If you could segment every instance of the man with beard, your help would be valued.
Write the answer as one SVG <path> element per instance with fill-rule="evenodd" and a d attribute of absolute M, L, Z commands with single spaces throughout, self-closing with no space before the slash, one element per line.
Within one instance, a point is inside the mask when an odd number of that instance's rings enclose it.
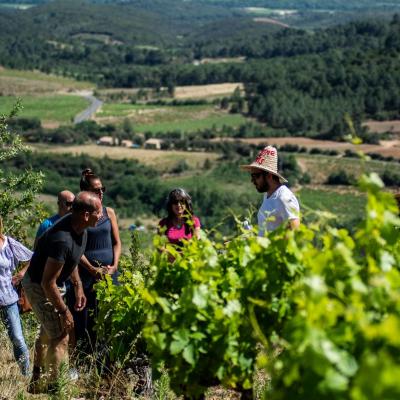
<path fill-rule="evenodd" d="M 250 172 L 252 182 L 255 186 L 257 191 L 264 194 L 263 202 L 258 212 L 258 216 L 259 236 L 264 236 L 265 231 L 273 231 L 287 221 L 289 229 L 295 229 L 300 225 L 299 210 L 299 204 L 297 199 L 291 190 L 284 184 L 288 181 L 278 173 L 278 156 L 276 148 L 267 145 L 258 155 L 255 161 L 249 165 L 242 165 L 241 168 Z"/>

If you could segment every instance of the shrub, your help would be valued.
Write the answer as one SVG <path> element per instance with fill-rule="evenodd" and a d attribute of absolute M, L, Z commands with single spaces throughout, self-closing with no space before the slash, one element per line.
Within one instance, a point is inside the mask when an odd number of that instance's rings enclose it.
<path fill-rule="evenodd" d="M 331 173 L 328 177 L 326 183 L 329 185 L 353 185 L 355 181 L 354 177 L 343 170 L 339 170 L 339 171 Z"/>

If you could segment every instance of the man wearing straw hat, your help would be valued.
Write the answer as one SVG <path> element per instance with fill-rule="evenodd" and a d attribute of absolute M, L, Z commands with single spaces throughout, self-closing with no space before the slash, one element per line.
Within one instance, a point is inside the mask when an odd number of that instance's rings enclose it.
<path fill-rule="evenodd" d="M 276 229 L 281 225 L 288 221 L 288 228 L 295 229 L 300 225 L 299 212 L 299 204 L 297 199 L 291 190 L 284 184 L 288 181 L 278 173 L 278 156 L 276 148 L 267 145 L 258 155 L 254 162 L 249 165 L 242 165 L 241 168 L 249 172 L 251 176 L 251 182 L 254 184 L 257 191 L 264 194 L 263 202 L 258 212 L 258 216 L 259 236 L 264 236 L 265 231 L 272 231 Z"/>

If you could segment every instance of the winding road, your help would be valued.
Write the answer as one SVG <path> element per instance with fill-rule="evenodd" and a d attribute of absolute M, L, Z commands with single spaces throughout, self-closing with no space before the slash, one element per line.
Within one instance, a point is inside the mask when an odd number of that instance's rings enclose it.
<path fill-rule="evenodd" d="M 103 103 L 102 101 L 93 96 L 93 92 L 91 91 L 80 91 L 75 93 L 76 94 L 83 97 L 89 101 L 90 103 L 89 107 L 88 107 L 83 111 L 74 117 L 74 124 L 77 124 L 84 121 L 88 120 L 99 110 Z"/>

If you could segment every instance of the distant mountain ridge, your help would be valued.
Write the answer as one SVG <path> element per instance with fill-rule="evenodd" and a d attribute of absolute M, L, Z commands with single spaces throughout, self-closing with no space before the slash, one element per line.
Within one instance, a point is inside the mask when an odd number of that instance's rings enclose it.
<path fill-rule="evenodd" d="M 206 5 L 232 8 L 245 7 L 262 7 L 276 9 L 283 9 L 320 10 L 360 10 L 368 8 L 380 9 L 384 8 L 393 10 L 400 9 L 400 3 L 393 0 L 392 1 L 366 0 L 173 0 L 175 4 L 186 6 L 191 3 L 205 4 Z M 171 1 L 153 0 L 85 0 L 89 3 L 102 4 L 131 4 L 141 8 L 152 8 L 156 5 L 158 6 L 167 3 L 171 3 Z M 7 0 L 6 3 L 11 4 L 43 4 L 53 2 L 58 0 Z"/>

